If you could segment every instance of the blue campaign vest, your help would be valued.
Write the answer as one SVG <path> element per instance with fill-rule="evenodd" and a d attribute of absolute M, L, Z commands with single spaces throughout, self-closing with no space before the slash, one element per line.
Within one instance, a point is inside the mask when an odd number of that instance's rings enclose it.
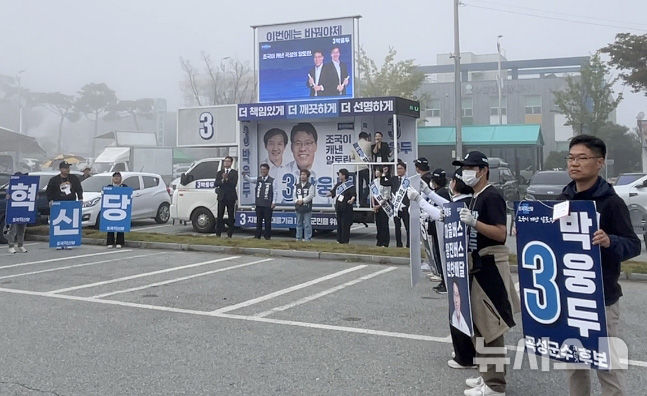
<path fill-rule="evenodd" d="M 302 187 L 300 182 L 295 185 L 296 199 L 304 199 L 308 195 L 311 184 L 310 182 L 306 182 L 306 184 Z M 295 205 L 295 211 L 299 213 L 306 213 L 312 210 L 312 199 L 311 201 L 302 205 Z"/>
<path fill-rule="evenodd" d="M 261 207 L 271 207 L 273 198 L 273 185 L 274 179 L 268 175 L 266 181 L 263 181 L 263 178 L 259 176 L 257 180 L 256 186 L 255 205 Z"/>

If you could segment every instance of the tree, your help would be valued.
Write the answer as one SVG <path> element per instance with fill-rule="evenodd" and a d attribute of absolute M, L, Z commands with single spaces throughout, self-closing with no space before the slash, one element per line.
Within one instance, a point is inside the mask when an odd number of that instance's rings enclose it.
<path fill-rule="evenodd" d="M 110 111 L 111 107 L 117 103 L 117 98 L 115 92 L 104 83 L 90 83 L 83 86 L 79 92 L 78 98 L 75 104 L 79 113 L 83 114 L 90 120 L 94 122 L 94 131 L 91 140 L 91 156 L 95 158 L 95 144 L 94 140 L 98 133 L 99 120 Z"/>
<path fill-rule="evenodd" d="M 390 48 L 384 59 L 384 62 L 379 70 L 376 64 L 367 54 L 363 48 L 360 48 L 358 62 L 360 74 L 360 84 L 359 93 L 361 97 L 397 96 L 414 99 L 422 99 L 416 95 L 416 92 L 424 81 L 425 77 L 424 73 L 419 71 L 413 59 L 409 59 L 401 61 L 394 61 L 397 54 L 396 49 Z"/>
<path fill-rule="evenodd" d="M 141 128 L 138 119 L 141 117 L 147 119 L 152 119 L 154 114 L 154 100 L 150 98 L 142 98 L 144 99 L 130 100 L 120 100 L 115 105 L 111 106 L 108 113 L 104 117 L 105 120 L 116 120 L 128 117 L 131 117 L 136 130 L 140 132 Z"/>
<path fill-rule="evenodd" d="M 613 168 L 613 175 L 626 172 L 634 172 L 641 169 L 641 143 L 639 135 L 633 131 L 630 131 L 627 127 L 608 122 L 598 130 L 596 136 L 602 139 L 607 144 L 607 159 L 611 159 L 614 161 Z"/>
<path fill-rule="evenodd" d="M 544 170 L 563 169 L 566 167 L 566 159 L 565 159 L 568 155 L 568 151 L 551 151 L 544 162 L 543 168 Z"/>
<path fill-rule="evenodd" d="M 62 133 L 64 121 L 68 120 L 75 123 L 79 118 L 79 114 L 76 108 L 74 96 L 63 94 L 59 92 L 53 92 L 51 93 L 40 93 L 37 97 L 37 102 L 42 106 L 59 117 L 57 141 L 56 148 L 57 146 L 57 153 L 62 153 Z"/>
<path fill-rule="evenodd" d="M 601 49 L 600 52 L 609 54 L 611 59 L 609 63 L 614 67 L 622 71 L 619 76 L 623 80 L 625 84 L 631 86 L 634 92 L 644 91 L 647 96 L 647 34 L 639 35 L 634 35 L 627 33 L 620 33 L 616 35 L 615 42 Z"/>
<path fill-rule="evenodd" d="M 185 80 L 180 84 L 187 105 L 210 105 L 244 103 L 253 101 L 255 96 L 254 76 L 248 64 L 228 57 L 221 59 L 219 63 L 213 62 L 209 54 L 201 52 L 201 60 L 204 68 L 201 72 L 188 60 L 180 58 L 181 67 L 185 74 Z"/>
<path fill-rule="evenodd" d="M 565 115 L 567 119 L 566 125 L 571 126 L 576 134 L 588 133 L 594 135 L 607 121 L 610 113 L 614 111 L 622 99 L 622 95 L 618 94 L 617 98 L 613 100 L 613 91 L 612 87 L 618 78 L 608 78 L 608 68 L 600 59 L 599 55 L 597 54 L 590 58 L 589 62 L 582 67 L 579 79 L 571 76 L 566 78 L 567 88 L 561 91 L 554 92 L 556 105 L 561 113 Z"/>

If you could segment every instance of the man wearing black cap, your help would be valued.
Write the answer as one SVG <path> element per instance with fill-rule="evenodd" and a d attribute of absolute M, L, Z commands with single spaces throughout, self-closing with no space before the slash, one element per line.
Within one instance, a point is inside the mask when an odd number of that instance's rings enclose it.
<path fill-rule="evenodd" d="M 420 157 L 414 161 L 415 170 L 424 182 L 428 185 L 431 180 L 431 176 L 429 164 L 428 160 L 424 157 Z"/>
<path fill-rule="evenodd" d="M 55 201 L 68 201 L 83 200 L 83 192 L 81 184 L 77 176 L 70 174 L 70 164 L 63 161 L 59 165 L 60 174 L 53 177 L 49 180 L 46 190 L 47 198 L 50 204 Z"/>
<path fill-rule="evenodd" d="M 477 357 L 504 359 L 505 353 L 482 353 L 478 345 L 482 345 L 486 348 L 504 349 L 504 334 L 515 325 L 513 313 L 519 310 L 519 302 L 509 270 L 508 253 L 505 243 L 507 234 L 506 209 L 505 200 L 497 190 L 488 183 L 489 171 L 488 159 L 482 152 L 472 151 L 462 160 L 454 161 L 453 165 L 462 167 L 462 181 L 474 190 L 474 195 L 468 207 L 460 210 L 460 219 L 468 228 L 469 235 L 468 246 L 469 256 L 471 307 L 475 334 L 477 338 Z M 466 383 L 471 389 L 465 390 L 465 395 L 497 395 L 504 394 L 506 386 L 505 371 L 497 371 L 497 364 L 486 364 L 486 371 L 482 371 L 481 377 L 467 379 Z"/>
<path fill-rule="evenodd" d="M 337 225 L 337 242 L 343 244 L 349 243 L 350 235 L 350 230 L 353 220 L 353 205 L 356 199 L 356 194 L 354 185 L 349 180 L 349 173 L 347 169 L 343 168 L 338 171 L 339 181 L 333 188 L 328 195 L 335 199 L 335 205 Z"/>
<path fill-rule="evenodd" d="M 434 259 L 438 273 L 440 277 L 440 283 L 432 289 L 440 294 L 446 294 L 447 290 L 444 279 L 444 271 L 442 265 L 439 241 L 435 221 L 428 221 L 428 233 L 431 237 L 433 244 L 433 251 Z M 447 184 L 446 172 L 442 168 L 438 168 L 430 173 L 431 177 L 430 188 L 438 195 L 448 201 L 450 200 Z"/>

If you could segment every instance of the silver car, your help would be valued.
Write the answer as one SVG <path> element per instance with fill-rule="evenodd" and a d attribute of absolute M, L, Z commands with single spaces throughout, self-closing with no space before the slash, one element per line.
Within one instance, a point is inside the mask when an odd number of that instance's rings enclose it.
<path fill-rule="evenodd" d="M 122 178 L 122 183 L 133 189 L 131 220 L 151 218 L 160 224 L 168 222 L 170 215 L 170 207 L 171 201 L 165 183 L 159 175 L 139 172 L 121 172 Z M 100 173 L 82 181 L 83 195 L 83 211 L 82 222 L 83 226 L 98 226 L 102 191 L 103 187 L 112 184 L 112 173 Z"/>

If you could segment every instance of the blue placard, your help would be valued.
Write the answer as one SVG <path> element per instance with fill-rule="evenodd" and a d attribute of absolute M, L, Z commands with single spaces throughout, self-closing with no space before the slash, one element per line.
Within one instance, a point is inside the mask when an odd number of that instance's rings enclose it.
<path fill-rule="evenodd" d="M 54 201 L 50 209 L 50 233 L 49 238 L 50 240 L 49 247 L 65 247 L 80 246 L 82 233 L 81 223 L 82 215 L 82 201 Z"/>
<path fill-rule="evenodd" d="M 320 229 L 328 229 L 332 230 L 337 228 L 336 213 L 319 213 L 313 212 L 311 222 L 313 228 Z M 274 212 L 272 216 L 272 228 L 285 229 L 296 228 L 296 213 L 292 212 Z M 236 214 L 235 225 L 239 227 L 248 228 L 252 228 L 256 227 L 256 220 L 257 220 L 255 211 L 237 211 Z"/>
<path fill-rule="evenodd" d="M 467 251 L 469 234 L 464 223 L 460 221 L 460 210 L 466 205 L 460 201 L 455 203 L 444 203 L 443 210 L 445 217 L 443 225 L 443 245 L 446 264 L 445 273 L 449 304 L 449 324 L 470 337 L 474 334 L 471 309 L 468 257 Z"/>
<path fill-rule="evenodd" d="M 16 176 L 11 176 L 7 193 L 6 224 L 31 224 L 36 223 L 37 213 L 36 202 L 39 185 L 39 176 L 18 175 Z"/>
<path fill-rule="evenodd" d="M 103 188 L 100 217 L 100 231 L 107 232 L 130 232 L 131 223 L 132 197 L 133 189 L 130 187 L 118 187 L 108 186 Z"/>
<path fill-rule="evenodd" d="M 517 235 L 518 266 L 523 327 L 526 348 L 538 355 L 564 362 L 585 364 L 597 369 L 608 369 L 610 360 L 608 348 L 600 247 L 591 243 L 593 234 L 599 227 L 594 201 L 571 201 L 569 215 L 553 222 L 553 206 L 556 202 L 524 201 L 516 205 L 515 220 Z"/>

